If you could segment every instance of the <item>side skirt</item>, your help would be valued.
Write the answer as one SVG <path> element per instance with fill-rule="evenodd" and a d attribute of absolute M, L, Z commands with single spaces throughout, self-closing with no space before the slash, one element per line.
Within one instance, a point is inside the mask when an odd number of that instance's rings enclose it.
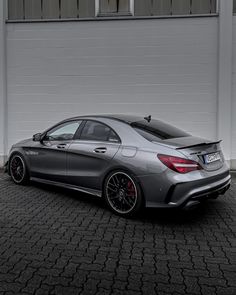
<path fill-rule="evenodd" d="M 101 191 L 87 188 L 76 186 L 68 184 L 57 182 L 52 181 L 39 178 L 38 178 L 33 177 L 29 179 L 32 181 L 34 181 L 40 183 L 51 185 L 64 188 L 73 190 L 85 193 L 96 196 L 101 198 L 102 197 L 102 193 Z"/>

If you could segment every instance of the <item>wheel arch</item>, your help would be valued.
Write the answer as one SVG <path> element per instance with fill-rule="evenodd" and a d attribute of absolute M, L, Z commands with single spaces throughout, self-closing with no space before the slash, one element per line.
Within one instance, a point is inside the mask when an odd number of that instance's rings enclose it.
<path fill-rule="evenodd" d="M 146 206 L 146 201 L 145 197 L 144 192 L 141 181 L 140 180 L 136 174 L 130 169 L 126 167 L 122 166 L 115 166 L 106 171 L 103 176 L 102 183 L 102 198 L 104 198 L 104 188 L 106 180 L 111 173 L 119 172 L 123 172 L 128 174 L 129 175 L 133 177 L 138 184 L 141 191 L 143 206 L 147 207 Z"/>
<path fill-rule="evenodd" d="M 7 168 L 8 170 L 8 174 L 11 175 L 10 168 L 10 164 L 11 160 L 14 155 L 18 155 L 22 157 L 25 163 L 26 168 L 29 175 L 30 175 L 30 168 L 29 161 L 25 154 L 23 149 L 16 149 L 12 151 L 11 152 L 9 156 L 8 162 L 8 166 Z"/>

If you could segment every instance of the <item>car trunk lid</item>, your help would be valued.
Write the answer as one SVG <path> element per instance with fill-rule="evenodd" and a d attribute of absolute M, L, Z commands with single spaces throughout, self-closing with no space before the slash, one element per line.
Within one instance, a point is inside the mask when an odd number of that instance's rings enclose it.
<path fill-rule="evenodd" d="M 220 146 L 220 141 L 215 142 L 203 139 L 198 137 L 188 136 L 189 137 L 175 138 L 163 140 L 159 143 L 179 151 L 181 153 L 186 157 L 199 163 L 206 170 L 211 171 L 219 169 L 223 166 L 224 158 Z"/>

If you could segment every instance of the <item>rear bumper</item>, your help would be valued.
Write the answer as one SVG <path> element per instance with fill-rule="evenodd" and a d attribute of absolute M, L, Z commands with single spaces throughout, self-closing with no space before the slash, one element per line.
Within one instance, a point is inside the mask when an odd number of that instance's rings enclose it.
<path fill-rule="evenodd" d="M 203 200 L 211 198 L 216 198 L 220 195 L 222 195 L 229 189 L 231 181 L 231 176 L 228 169 L 221 169 L 221 173 L 216 173 L 210 176 L 197 179 L 197 174 L 195 179 L 190 179 L 183 178 L 181 182 L 181 178 L 174 182 L 171 176 L 168 182 L 164 176 L 159 182 L 160 176 L 156 178 L 156 184 L 153 180 L 147 185 L 147 181 L 144 187 L 144 191 L 146 198 L 146 207 L 159 208 L 181 208 L 190 206 L 190 204 L 194 204 L 198 203 Z M 149 190 L 145 189 L 149 186 Z"/>
<path fill-rule="evenodd" d="M 209 184 L 200 183 L 203 181 L 196 181 L 192 183 L 185 183 L 176 185 L 173 191 L 172 197 L 170 202 L 168 202 L 168 205 L 172 207 L 187 207 L 192 205 L 193 204 L 195 205 L 196 203 L 204 200 L 212 198 L 216 198 L 220 195 L 223 195 L 230 187 L 231 180 L 231 176 L 229 175 L 220 180 L 208 183 Z"/>

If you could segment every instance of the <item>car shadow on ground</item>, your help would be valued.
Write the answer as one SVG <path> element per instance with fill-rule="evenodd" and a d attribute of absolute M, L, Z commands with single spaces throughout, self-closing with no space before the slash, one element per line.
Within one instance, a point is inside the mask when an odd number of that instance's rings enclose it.
<path fill-rule="evenodd" d="M 217 200 L 208 200 L 204 202 L 197 207 L 188 210 L 182 209 L 144 208 L 137 216 L 127 218 L 130 220 L 137 222 L 153 224 L 166 225 L 179 225 L 184 224 L 193 225 L 208 219 L 219 209 L 223 209 L 227 204 L 223 200 L 224 196 L 220 196 Z M 55 187 L 50 185 L 33 182 L 32 181 L 31 185 L 45 192 L 51 192 L 59 194 L 62 198 L 69 198 L 90 206 L 99 210 L 104 210 L 106 213 L 111 215 L 111 218 L 125 218 L 116 215 L 115 213 L 111 212 L 105 203 L 104 199 L 93 196 L 88 194 L 75 191 L 64 188 Z"/>
<path fill-rule="evenodd" d="M 180 209 L 168 209 L 146 208 L 141 211 L 138 216 L 133 217 L 128 219 L 123 217 L 118 216 L 114 213 L 109 210 L 103 199 L 88 194 L 75 191 L 68 189 L 40 183 L 32 182 L 28 185 L 32 188 L 38 189 L 45 193 L 49 193 L 57 194 L 59 197 L 72 200 L 78 201 L 78 208 L 80 204 L 88 206 L 96 210 L 102 210 L 107 217 L 107 214 L 110 218 L 117 219 L 126 219 L 135 222 L 145 224 L 154 224 L 171 226 L 182 225 L 195 225 L 211 219 L 211 217 L 215 215 L 216 211 L 220 211 L 226 209 L 229 203 L 224 201 L 224 198 L 227 197 L 228 191 L 225 196 L 221 196 L 215 200 L 208 200 L 204 202 L 197 207 L 193 209 L 186 210 Z M 11 180 L 9 176 L 5 175 L 0 179 L 7 182 L 11 185 L 15 185 Z"/>
<path fill-rule="evenodd" d="M 179 225 L 188 223 L 189 224 L 195 224 L 200 222 L 204 219 L 209 217 L 209 213 L 213 212 L 217 207 L 216 201 L 217 202 L 219 201 L 215 200 L 213 201 L 209 200 L 208 201 L 192 209 L 187 210 L 181 209 L 154 209 L 146 208 L 142 213 L 142 218 L 147 222 L 163 224 L 167 225 L 167 224 L 171 225 L 171 224 L 175 225 L 179 224 Z"/>

